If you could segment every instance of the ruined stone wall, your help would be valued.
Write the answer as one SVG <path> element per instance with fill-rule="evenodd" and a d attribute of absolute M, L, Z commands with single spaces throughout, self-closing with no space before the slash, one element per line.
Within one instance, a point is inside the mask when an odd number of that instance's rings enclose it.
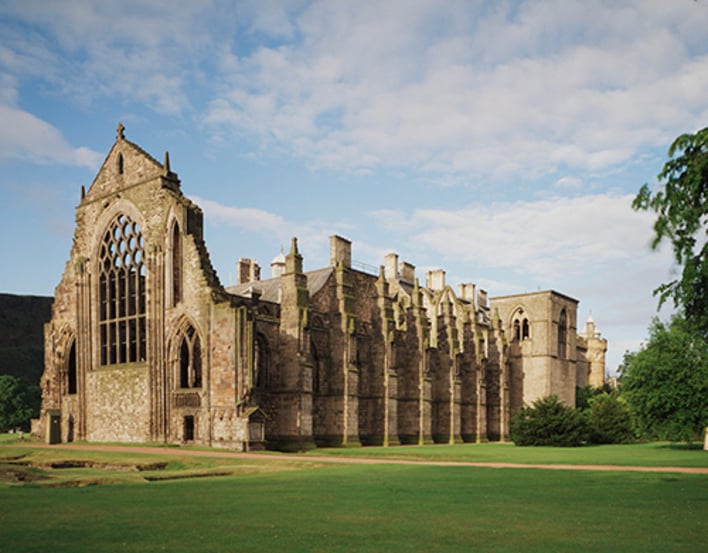
<path fill-rule="evenodd" d="M 150 440 L 150 414 L 149 393 L 150 389 L 147 366 L 143 364 L 127 367 L 98 369 L 88 373 L 86 395 L 88 399 L 87 428 L 86 440 L 96 442 L 146 442 Z"/>

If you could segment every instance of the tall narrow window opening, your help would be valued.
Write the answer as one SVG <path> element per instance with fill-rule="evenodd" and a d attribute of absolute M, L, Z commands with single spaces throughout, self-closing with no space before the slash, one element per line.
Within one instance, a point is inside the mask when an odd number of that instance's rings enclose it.
<path fill-rule="evenodd" d="M 262 389 L 266 387 L 268 380 L 268 352 L 267 341 L 260 333 L 255 340 L 254 350 L 253 371 L 253 387 Z"/>
<path fill-rule="evenodd" d="M 567 317 L 565 309 L 563 309 L 560 314 L 559 322 L 558 335 L 558 354 L 559 358 L 566 358 L 567 350 Z"/>
<path fill-rule="evenodd" d="M 72 341 L 69 352 L 67 370 L 67 390 L 68 394 L 77 394 L 77 371 L 76 354 L 75 341 Z"/>
<path fill-rule="evenodd" d="M 172 306 L 176 306 L 182 299 L 182 244 L 179 226 L 175 221 L 172 231 Z"/>
<path fill-rule="evenodd" d="M 146 355 L 146 284 L 143 246 L 143 237 L 137 224 L 129 217 L 120 213 L 110 223 L 103 237 L 99 255 L 99 296 L 100 310 L 99 314 L 100 360 L 101 365 L 111 365 L 134 362 L 144 362 Z"/>
<path fill-rule="evenodd" d="M 527 318 L 526 317 L 523 321 L 522 326 L 522 339 L 526 340 L 530 338 L 530 331 L 529 322 Z"/>
<path fill-rule="evenodd" d="M 118 153 L 117 164 L 117 168 L 118 174 L 123 174 L 124 172 L 124 159 L 122 153 Z"/>

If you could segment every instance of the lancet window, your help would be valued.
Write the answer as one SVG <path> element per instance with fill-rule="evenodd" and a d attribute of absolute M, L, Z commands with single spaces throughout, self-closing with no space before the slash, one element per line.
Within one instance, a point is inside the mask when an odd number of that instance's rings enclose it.
<path fill-rule="evenodd" d="M 69 354 L 67 362 L 67 394 L 77 394 L 77 371 L 76 352 L 75 341 L 72 341 L 69 351 Z"/>
<path fill-rule="evenodd" d="M 202 384 L 202 356 L 200 339 L 198 334 L 192 325 L 187 325 L 185 329 L 178 336 L 176 342 L 178 345 L 178 359 L 179 381 L 180 388 L 201 388 Z"/>
<path fill-rule="evenodd" d="M 563 309 L 560 314 L 559 322 L 558 335 L 558 354 L 559 358 L 566 358 L 567 352 L 567 318 L 566 311 L 567 310 Z"/>
<path fill-rule="evenodd" d="M 99 290 L 100 308 L 99 319 L 100 341 L 100 362 L 102 366 L 145 361 L 146 353 L 146 295 L 143 238 L 138 225 L 127 215 L 119 214 L 110 223 L 103 237 L 99 254 Z"/>
<path fill-rule="evenodd" d="M 512 324 L 513 330 L 513 339 L 517 341 L 522 340 L 530 339 L 530 326 L 528 318 L 524 314 L 524 310 L 520 308 L 516 310 L 513 316 L 513 320 Z"/>
<path fill-rule="evenodd" d="M 172 231 L 172 257 L 171 261 L 172 265 L 172 305 L 175 306 L 182 300 L 182 245 L 179 225 L 175 221 Z"/>

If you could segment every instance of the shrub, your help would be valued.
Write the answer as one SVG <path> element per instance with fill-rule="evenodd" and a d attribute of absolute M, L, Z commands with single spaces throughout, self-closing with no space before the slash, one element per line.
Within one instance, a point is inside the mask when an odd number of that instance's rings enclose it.
<path fill-rule="evenodd" d="M 510 426 L 510 436 L 515 445 L 522 446 L 551 446 L 576 447 L 582 445 L 588 438 L 588 424 L 583 413 L 560 402 L 557 396 L 551 395 L 537 400 L 529 407 L 522 408 L 513 419 Z"/>
<path fill-rule="evenodd" d="M 629 408 L 625 402 L 615 393 L 604 393 L 590 398 L 588 414 L 590 429 L 590 442 L 598 444 L 626 443 L 632 440 L 634 436 L 632 420 Z"/>

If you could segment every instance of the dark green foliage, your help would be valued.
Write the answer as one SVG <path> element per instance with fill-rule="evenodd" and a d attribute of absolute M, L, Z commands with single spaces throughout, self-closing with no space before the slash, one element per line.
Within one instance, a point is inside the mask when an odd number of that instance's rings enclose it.
<path fill-rule="evenodd" d="M 685 319 L 676 316 L 667 324 L 655 319 L 651 325 L 649 341 L 639 352 L 625 354 L 621 378 L 623 395 L 626 399 L 636 420 L 639 430 L 643 436 L 678 441 L 690 441 L 702 438 L 704 429 L 708 424 L 708 341 L 696 333 Z"/>
<path fill-rule="evenodd" d="M 19 429 L 26 431 L 30 430 L 30 421 L 33 416 L 36 417 L 38 413 L 37 406 L 37 395 L 38 388 L 32 389 L 23 384 L 19 378 L 9 375 L 0 375 L 0 432 L 5 432 L 10 430 Z"/>
<path fill-rule="evenodd" d="M 582 412 L 561 403 L 556 395 L 552 395 L 536 400 L 531 407 L 523 407 L 513 419 L 510 426 L 510 433 L 512 441 L 519 446 L 550 446 L 573 447 L 582 445 L 588 439 L 588 424 Z"/>
<path fill-rule="evenodd" d="M 576 408 L 581 410 L 590 408 L 590 400 L 594 397 L 603 394 L 608 394 L 613 393 L 613 387 L 608 383 L 603 383 L 603 385 L 599 387 L 594 387 L 590 385 L 582 387 L 576 387 Z"/>
<path fill-rule="evenodd" d="M 634 436 L 633 424 L 629 408 L 625 401 L 615 392 L 610 393 L 604 392 L 590 398 L 587 414 L 590 430 L 590 442 L 597 444 L 614 444 L 630 442 Z"/>
<path fill-rule="evenodd" d="M 7 294 L 0 294 L 0 374 L 6 374 L 16 376 L 22 380 L 26 385 L 39 385 L 44 365 L 44 343 L 43 330 L 44 324 L 50 320 L 52 297 L 23 296 Z"/>
<path fill-rule="evenodd" d="M 635 210 L 651 210 L 658 215 L 654 228 L 652 248 L 656 249 L 665 238 L 671 243 L 676 264 L 683 268 L 680 278 L 661 285 L 654 291 L 659 297 L 659 306 L 671 297 L 676 306 L 681 308 L 689 322 L 702 337 L 708 338 L 708 239 L 708 151 L 708 128 L 704 128 L 694 135 L 686 134 L 679 136 L 668 150 L 669 159 L 657 177 L 663 188 L 653 193 L 645 183 L 632 203 Z"/>

